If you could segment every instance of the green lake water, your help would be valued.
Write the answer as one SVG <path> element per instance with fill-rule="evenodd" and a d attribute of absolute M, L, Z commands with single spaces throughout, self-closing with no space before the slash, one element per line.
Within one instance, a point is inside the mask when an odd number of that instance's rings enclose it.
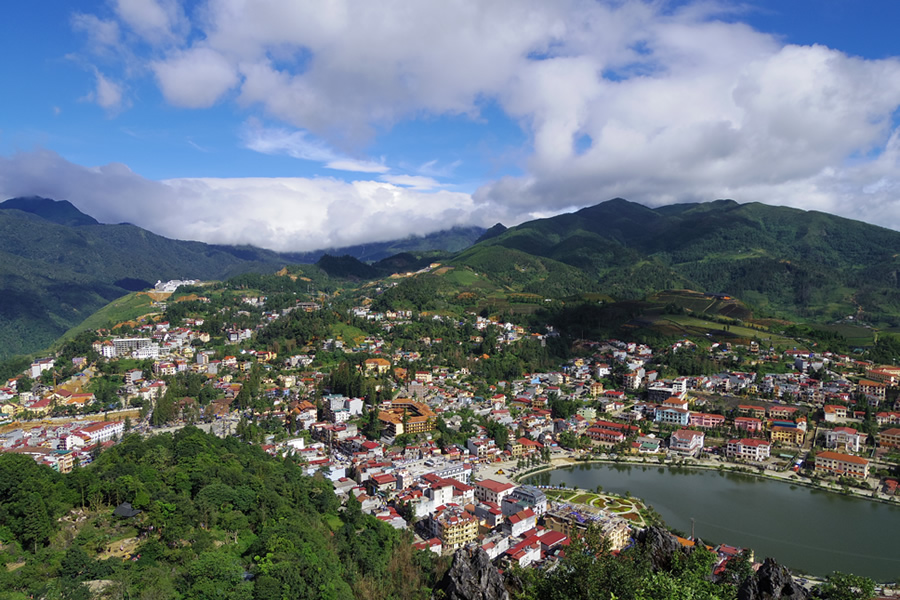
<path fill-rule="evenodd" d="M 722 543 L 754 549 L 757 561 L 771 556 L 796 571 L 824 576 L 836 570 L 866 576 L 882 582 L 900 580 L 900 507 L 878 503 L 751 476 L 714 471 L 664 468 L 657 466 L 630 466 L 599 464 L 585 464 L 538 474 L 528 479 L 528 483 L 540 485 L 561 485 L 593 490 L 600 484 L 604 491 L 620 494 L 628 492 L 650 504 L 672 528 L 689 533 L 693 518 L 695 535 L 712 543 Z"/>

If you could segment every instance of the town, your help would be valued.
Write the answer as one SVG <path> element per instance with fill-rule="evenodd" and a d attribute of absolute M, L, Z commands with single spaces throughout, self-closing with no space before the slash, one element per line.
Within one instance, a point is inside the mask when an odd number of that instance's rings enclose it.
<path fill-rule="evenodd" d="M 0 387 L 0 451 L 27 455 L 63 474 L 84 467 L 126 435 L 151 436 L 193 425 L 219 436 L 236 436 L 274 456 L 296 459 L 308 475 L 327 478 L 343 504 L 351 503 L 398 529 L 410 529 L 417 548 L 439 554 L 480 546 L 499 567 L 547 566 L 560 558 L 573 535 L 594 526 L 614 552 L 630 545 L 638 529 L 658 522 L 659 516 L 638 499 L 529 485 L 528 476 L 550 468 L 592 461 L 690 466 L 751 473 L 895 504 L 900 460 L 900 367 L 876 364 L 860 356 L 770 346 L 758 340 L 706 343 L 684 339 L 658 346 L 627 340 L 577 340 L 571 355 L 553 363 L 558 334 L 552 326 L 521 323 L 487 314 L 427 314 L 408 309 L 379 307 L 378 294 L 364 289 L 351 301 L 324 294 L 289 300 L 220 285 L 207 290 L 196 282 L 170 282 L 156 287 L 166 298 L 156 302 L 156 315 L 77 335 L 54 354 L 39 358 Z M 716 548 L 720 570 L 736 557 L 753 555 L 724 543 Z M 688 532 L 682 532 L 681 543 L 694 544 Z"/>

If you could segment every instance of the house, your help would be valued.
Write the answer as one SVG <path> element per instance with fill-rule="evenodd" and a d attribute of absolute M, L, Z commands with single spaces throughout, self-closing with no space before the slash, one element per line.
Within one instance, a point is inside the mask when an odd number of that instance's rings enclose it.
<path fill-rule="evenodd" d="M 590 439 L 598 443 L 606 445 L 614 445 L 625 441 L 626 437 L 620 430 L 616 430 L 595 426 L 587 429 L 586 434 Z"/>
<path fill-rule="evenodd" d="M 675 408 L 683 410 L 687 410 L 689 402 L 685 394 L 680 396 L 672 396 L 665 399 L 662 403 L 662 407 L 667 408 Z"/>
<path fill-rule="evenodd" d="M 848 476 L 861 479 L 867 478 L 869 474 L 869 461 L 861 457 L 829 451 L 824 451 L 816 455 L 815 462 L 815 470 L 842 476 Z"/>
<path fill-rule="evenodd" d="M 531 564 L 540 560 L 542 547 L 540 540 L 537 535 L 531 535 L 508 550 L 505 556 L 509 562 L 523 568 Z"/>
<path fill-rule="evenodd" d="M 624 375 L 624 388 L 631 390 L 635 390 L 641 387 L 645 374 L 644 368 L 639 368 Z"/>
<path fill-rule="evenodd" d="M 666 407 L 660 406 L 655 409 L 654 419 L 656 422 L 683 426 L 687 426 L 689 424 L 690 416 L 690 412 L 686 409 L 674 407 Z"/>
<path fill-rule="evenodd" d="M 728 441 L 726 448 L 726 457 L 758 462 L 762 461 L 770 457 L 771 449 L 771 445 L 768 441 L 759 439 L 733 439 Z"/>
<path fill-rule="evenodd" d="M 476 539 L 478 531 L 478 521 L 476 517 L 458 505 L 450 504 L 438 508 L 430 518 L 430 523 L 432 535 L 440 540 L 444 549 L 455 550 Z"/>
<path fill-rule="evenodd" d="M 764 406 L 750 405 L 739 405 L 738 410 L 741 415 L 746 415 L 754 417 L 760 419 L 765 418 L 766 414 L 766 410 Z"/>
<path fill-rule="evenodd" d="M 393 474 L 379 474 L 371 477 L 368 482 L 368 487 L 370 495 L 385 494 L 390 494 L 397 490 L 397 477 Z"/>
<path fill-rule="evenodd" d="M 846 427 L 837 427 L 834 429 L 826 432 L 825 436 L 826 440 L 826 447 L 838 449 L 850 452 L 859 452 L 862 443 L 865 437 L 854 428 Z"/>
<path fill-rule="evenodd" d="M 726 420 L 724 416 L 719 414 L 711 414 L 695 412 L 690 412 L 689 423 L 690 427 L 694 427 L 706 429 L 724 426 Z"/>
<path fill-rule="evenodd" d="M 548 504 L 546 495 L 542 491 L 536 487 L 531 485 L 523 485 L 514 489 L 507 500 L 511 499 L 526 505 L 531 508 L 535 515 L 539 518 L 547 511 Z"/>
<path fill-rule="evenodd" d="M 385 434 L 392 437 L 406 433 L 414 434 L 432 431 L 434 427 L 435 415 L 429 406 L 421 402 L 405 399 L 396 399 L 391 404 L 389 409 L 379 411 L 378 417 L 383 423 Z"/>
<path fill-rule="evenodd" d="M 793 406 L 775 405 L 768 408 L 768 417 L 774 419 L 790 420 L 793 419 L 795 414 L 799 409 Z"/>
<path fill-rule="evenodd" d="M 504 529 L 508 531 L 509 535 L 513 537 L 518 537 L 530 530 L 535 528 L 537 517 L 529 507 L 509 516 L 505 525 Z"/>
<path fill-rule="evenodd" d="M 875 400 L 876 405 L 885 399 L 887 386 L 884 384 L 879 382 L 863 379 L 858 382 L 858 388 L 859 392 Z"/>
<path fill-rule="evenodd" d="M 427 551 L 431 551 L 440 556 L 442 552 L 442 544 L 440 538 L 432 538 L 426 541 L 413 544 L 413 547 L 420 550 Z"/>
<path fill-rule="evenodd" d="M 805 435 L 805 431 L 798 427 L 792 427 L 784 425 L 776 425 L 771 428 L 771 441 L 798 446 L 802 445 Z"/>
<path fill-rule="evenodd" d="M 55 362 L 53 358 L 43 358 L 35 361 L 31 364 L 30 371 L 30 377 L 33 379 L 39 379 L 43 373 L 52 369 Z"/>
<path fill-rule="evenodd" d="M 669 444 L 670 450 L 678 453 L 692 456 L 697 454 L 704 445 L 704 432 L 687 429 L 682 429 L 676 431 L 671 434 Z"/>
<path fill-rule="evenodd" d="M 866 370 L 866 378 L 869 380 L 881 383 L 890 386 L 896 386 L 900 381 L 900 367 L 888 365 L 883 365 L 878 367 L 874 367 Z"/>
<path fill-rule="evenodd" d="M 487 528 L 494 529 L 503 523 L 503 516 L 502 509 L 496 503 L 490 502 L 481 502 L 475 505 L 475 515 Z"/>
<path fill-rule="evenodd" d="M 900 449 L 900 428 L 892 428 L 881 432 L 877 436 L 878 447 L 883 448 L 891 448 Z"/>
<path fill-rule="evenodd" d="M 762 422 L 760 419 L 752 417 L 746 417 L 740 416 L 734 418 L 734 425 L 736 429 L 751 432 L 757 432 L 762 431 Z"/>
<path fill-rule="evenodd" d="M 475 498 L 482 502 L 488 501 L 500 505 L 503 499 L 511 494 L 515 487 L 514 484 L 504 483 L 489 479 L 485 479 L 475 484 Z"/>
<path fill-rule="evenodd" d="M 88 440 L 88 445 L 103 443 L 116 438 L 121 437 L 124 431 L 124 421 L 112 421 L 110 422 L 100 422 L 91 424 L 80 428 L 75 432 L 87 436 Z"/>
<path fill-rule="evenodd" d="M 823 408 L 824 414 L 824 420 L 827 422 L 835 422 L 840 419 L 846 419 L 848 415 L 847 406 L 826 404 Z"/>

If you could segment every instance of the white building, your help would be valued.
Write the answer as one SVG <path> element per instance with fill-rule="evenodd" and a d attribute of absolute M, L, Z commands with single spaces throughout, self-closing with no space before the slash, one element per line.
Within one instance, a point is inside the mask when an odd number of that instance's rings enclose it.
<path fill-rule="evenodd" d="M 864 439 L 864 434 L 860 434 L 856 429 L 848 427 L 837 427 L 834 429 L 826 432 L 826 447 L 852 452 L 859 452 Z"/>
<path fill-rule="evenodd" d="M 762 461 L 770 457 L 771 445 L 768 441 L 760 439 L 733 439 L 728 441 L 726 448 L 726 457 L 758 462 Z"/>
<path fill-rule="evenodd" d="M 503 483 L 488 479 L 486 479 L 476 483 L 474 493 L 476 499 L 483 502 L 486 501 L 493 502 L 500 505 L 505 497 L 509 496 L 515 488 L 514 484 Z"/>

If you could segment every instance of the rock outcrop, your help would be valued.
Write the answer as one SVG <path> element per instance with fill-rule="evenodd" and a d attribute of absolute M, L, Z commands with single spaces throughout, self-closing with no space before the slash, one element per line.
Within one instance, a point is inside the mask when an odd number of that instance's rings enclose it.
<path fill-rule="evenodd" d="M 810 592 L 795 582 L 789 570 L 772 559 L 768 557 L 760 567 L 757 572 L 743 583 L 738 591 L 738 600 L 807 600 L 810 596 Z"/>
<path fill-rule="evenodd" d="M 675 556 L 685 552 L 682 546 L 674 535 L 664 528 L 657 526 L 652 526 L 638 533 L 638 541 L 645 549 L 654 572 L 670 570 Z"/>
<path fill-rule="evenodd" d="M 487 554 L 480 547 L 470 554 L 462 549 L 457 550 L 454 555 L 452 565 L 438 586 L 447 600 L 508 600 L 509 595 L 504 585 L 503 578 L 492 564 Z"/>

